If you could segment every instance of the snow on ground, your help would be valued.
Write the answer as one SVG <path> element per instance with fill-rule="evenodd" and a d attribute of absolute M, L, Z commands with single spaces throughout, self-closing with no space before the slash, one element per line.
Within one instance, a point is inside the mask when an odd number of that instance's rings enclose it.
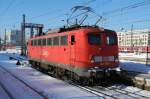
<path fill-rule="evenodd" d="M 10 98 L 6 93 L 0 85 L 0 99 L 10 99 Z"/>
<path fill-rule="evenodd" d="M 133 61 L 125 60 L 120 60 L 120 65 L 122 69 L 129 71 L 133 71 L 138 72 L 145 73 L 148 74 L 146 73 L 150 74 L 150 66 L 146 65 L 146 62 Z M 139 59 L 137 58 L 142 58 L 146 59 L 146 53 L 137 54 L 135 53 L 119 53 L 119 57 L 124 57 L 135 58 Z"/>
<path fill-rule="evenodd" d="M 42 99 L 42 96 L 41 96 L 34 91 L 29 88 L 24 84 L 15 78 L 11 76 L 11 75 L 1 68 L 0 69 L 0 75 L 1 81 L 0 82 L 7 88 L 5 89 L 14 90 L 10 92 L 12 93 L 10 94 L 15 95 L 15 99 L 21 99 L 19 98 L 24 99 Z"/>
<path fill-rule="evenodd" d="M 138 95 L 145 95 L 146 97 L 150 97 L 150 91 L 143 90 L 136 87 L 130 86 L 123 88 L 124 90 L 130 92 L 134 93 Z"/>
<path fill-rule="evenodd" d="M 37 90 L 43 93 L 49 97 L 51 99 L 100 99 L 103 97 L 99 97 L 86 91 L 71 85 L 67 83 L 49 76 L 42 73 L 30 67 L 25 66 L 17 66 L 15 65 L 17 61 L 15 60 L 9 60 L 8 56 L 6 56 L 4 52 L 1 52 L 0 55 L 0 65 L 4 66 L 6 68 L 18 77 L 23 80 Z M 31 94 L 26 94 L 27 92 L 25 91 L 24 93 L 23 90 L 27 89 L 22 84 L 20 88 L 18 82 L 14 80 L 15 79 L 9 78 L 9 79 L 3 75 L 2 71 L 0 71 L 0 77 L 3 77 L 0 80 L 2 82 L 6 84 L 4 85 L 8 85 L 7 88 L 10 88 L 11 91 L 15 93 L 16 91 L 13 90 L 16 90 L 20 92 L 20 93 L 22 92 L 23 93 L 18 95 L 17 93 L 16 93 L 16 97 L 18 97 L 22 95 L 24 97 L 29 97 L 29 99 L 32 97 L 28 96 Z M 21 98 L 23 99 L 22 96 Z M 15 55 L 14 53 L 13 55 Z M 18 84 L 18 88 L 17 86 Z M 1 89 L 0 91 L 1 93 Z M 36 97 L 35 99 L 37 99 Z M 8 55 L 8 52 L 7 54 Z M 8 79 L 5 79 L 6 78 Z"/>
<path fill-rule="evenodd" d="M 120 60 L 120 65 L 123 70 L 132 71 L 139 72 L 143 73 L 150 74 L 150 66 L 149 66 L 142 62 L 129 61 L 125 60 Z"/>
<path fill-rule="evenodd" d="M 44 74 L 28 66 L 17 66 L 15 65 L 17 61 L 15 60 L 9 60 L 8 55 L 20 57 L 18 54 L 14 54 L 14 53 L 18 52 L 14 50 L 14 52 L 10 50 L 7 50 L 7 52 L 3 51 L 4 52 L 0 52 L 0 65 L 2 65 L 14 74 L 16 75 L 27 83 L 34 87 L 37 91 L 38 90 L 46 95 L 52 99 L 90 99 L 99 99 L 103 97 L 98 97 L 92 94 L 69 84 L 60 80 L 54 78 Z M 145 63 L 141 62 L 137 62 L 122 60 L 120 60 L 120 64 L 121 68 L 130 71 L 134 71 L 138 72 L 149 73 L 150 75 L 150 66 L 146 66 Z M 123 88 L 128 91 L 138 92 L 141 94 L 149 95 L 149 93 L 147 94 L 148 93 L 144 91 L 140 91 L 140 89 L 128 87 Z M 0 99 L 7 96 L 4 92 L 0 86 Z M 130 54 L 120 54 L 120 55 L 133 57 L 139 57 Z M 4 76 L 2 74 L 0 70 L 0 76 L 2 77 Z M 11 80 L 12 86 L 15 80 Z M 12 91 L 17 89 L 19 88 L 14 89 L 12 87 Z M 141 57 L 145 57 L 144 54 L 142 56 L 138 56 Z M 10 85 L 9 84 L 8 81 L 6 84 Z M 4 93 L 3 96 L 2 95 L 1 97 L 2 93 Z M 5 79 L 3 78 L 3 82 Z M 1 78 L 0 81 L 2 80 Z M 5 98 L 8 99 L 10 98 Z M 11 51 L 11 55 L 10 53 Z M 15 86 L 13 87 L 15 88 Z"/>
<path fill-rule="evenodd" d="M 21 53 L 21 49 L 19 48 L 16 48 L 12 49 L 6 49 L 6 51 L 0 51 L 0 53 L 15 53 L 20 54 Z"/>
<path fill-rule="evenodd" d="M 146 58 L 147 56 L 147 54 L 145 53 L 137 53 L 139 54 L 133 53 L 119 53 L 119 56 L 122 57 L 127 57 L 140 58 Z"/>
<path fill-rule="evenodd" d="M 113 88 L 118 88 L 122 90 L 123 91 L 129 92 L 130 93 L 134 93 L 136 95 L 140 95 L 148 97 L 150 97 L 150 91 L 140 89 L 136 87 L 123 85 L 117 85 L 119 84 L 111 86 L 112 88 L 115 87 Z"/>

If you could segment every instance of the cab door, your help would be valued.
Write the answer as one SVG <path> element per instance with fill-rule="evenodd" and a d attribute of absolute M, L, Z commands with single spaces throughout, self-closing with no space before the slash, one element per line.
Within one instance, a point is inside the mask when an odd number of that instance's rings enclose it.
<path fill-rule="evenodd" d="M 73 33 L 70 38 L 70 65 L 74 67 L 75 65 L 76 56 L 75 58 L 76 54 L 75 51 L 76 53 L 75 49 L 76 51 L 76 46 L 75 35 Z"/>

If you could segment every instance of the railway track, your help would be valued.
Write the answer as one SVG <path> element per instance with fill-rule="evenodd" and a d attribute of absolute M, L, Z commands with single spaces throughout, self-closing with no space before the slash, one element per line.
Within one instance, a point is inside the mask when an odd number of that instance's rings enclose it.
<path fill-rule="evenodd" d="M 41 92 L 38 90 L 34 88 L 30 85 L 15 75 L 7 69 L 0 65 L 0 69 L 1 69 L 6 73 L 7 73 L 17 80 L 23 84 L 31 90 L 37 94 L 38 94 L 38 96 L 42 97 L 44 99 L 48 99 L 48 96 L 42 92 Z M 11 99 L 17 99 L 15 98 L 14 97 L 9 90 L 10 89 L 7 89 L 5 85 L 1 82 L 0 83 L 1 87 L 2 87 Z"/>
<path fill-rule="evenodd" d="M 81 86 L 71 82 L 68 82 L 68 83 L 81 89 L 91 93 L 99 97 L 103 97 L 105 99 L 149 99 L 150 97 L 149 97 L 142 95 L 138 94 L 134 92 L 127 91 L 121 88 L 122 87 L 114 86 L 107 87 L 97 86 L 90 87 L 88 86 Z M 18 58 L 16 57 L 12 57 L 16 60 L 18 60 Z M 23 61 L 23 59 L 19 59 L 22 61 Z"/>
<path fill-rule="evenodd" d="M 150 98 L 150 97 L 143 95 L 142 95 L 135 93 L 139 91 L 133 92 L 131 92 L 121 88 L 124 88 L 119 85 L 117 86 L 118 85 L 114 86 L 113 86 L 105 88 L 105 89 L 114 90 L 117 92 L 125 94 L 130 96 L 133 97 L 141 99 L 145 98 L 146 99 Z M 99 86 L 97 87 L 101 88 L 103 87 Z M 127 86 L 122 85 L 125 87 Z"/>
<path fill-rule="evenodd" d="M 116 87 L 118 86 L 115 86 L 111 87 L 113 86 L 109 87 L 105 87 L 105 88 L 101 86 L 97 86 L 94 88 L 98 89 L 102 89 L 106 91 L 113 91 L 114 94 L 114 92 L 125 95 L 132 98 L 139 99 L 149 99 L 150 97 L 149 97 L 142 95 L 138 94 L 135 92 L 126 91 L 126 90 Z"/>
<path fill-rule="evenodd" d="M 99 97 L 103 97 L 105 99 L 118 99 L 110 95 L 98 92 L 99 91 L 95 91 L 85 87 L 72 83 L 69 82 L 69 84 L 70 84 L 79 88 L 83 90 L 87 90 L 86 91 L 91 93 Z M 11 56 L 12 59 L 23 61 L 24 60 L 19 58 L 18 60 L 18 57 L 15 57 Z M 9 57 L 9 56 L 8 55 L 8 57 Z"/>
<path fill-rule="evenodd" d="M 117 99 L 112 96 L 99 92 L 86 87 L 82 86 L 76 84 L 71 82 L 66 82 L 74 86 L 86 91 L 95 95 L 99 97 L 101 97 L 105 99 Z"/>
<path fill-rule="evenodd" d="M 15 99 L 15 98 L 11 93 L 8 89 L 7 91 L 7 88 L 4 86 L 5 85 L 0 82 L 0 86 L 5 92 L 10 99 Z"/>
<path fill-rule="evenodd" d="M 110 87 L 95 86 L 91 87 L 87 86 L 82 86 L 75 84 L 71 82 L 71 84 L 69 81 L 69 84 L 73 85 L 79 88 L 87 91 L 96 95 L 104 98 L 105 99 L 150 99 L 150 97 L 145 96 L 143 95 L 137 94 L 133 92 L 131 92 L 121 89 L 116 86 Z"/>
<path fill-rule="evenodd" d="M 78 85 L 74 84 L 71 85 L 73 85 L 87 91 L 96 95 L 104 98 L 105 99 L 120 99 L 126 94 L 114 94 L 114 92 L 111 92 L 110 94 L 110 90 L 105 91 L 107 90 L 104 91 L 104 87 L 103 90 L 101 89 L 96 88 L 96 85 L 95 87 L 83 86 Z M 126 99 L 135 99 L 134 97 L 130 97 L 126 95 Z M 142 98 L 138 98 L 136 99 L 141 99 Z M 111 91 L 112 91 L 112 90 L 111 89 Z M 108 93 L 108 91 L 109 91 L 109 92 Z M 115 93 L 116 93 L 116 92 L 115 91 Z M 118 95 L 120 96 L 117 96 Z"/>

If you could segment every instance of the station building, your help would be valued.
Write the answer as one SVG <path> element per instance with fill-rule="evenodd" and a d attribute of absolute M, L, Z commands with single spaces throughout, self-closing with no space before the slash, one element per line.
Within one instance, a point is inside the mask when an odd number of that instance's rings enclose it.
<path fill-rule="evenodd" d="M 10 38 L 11 40 L 11 44 L 17 46 L 21 46 L 21 41 L 22 39 L 21 34 L 21 30 L 11 30 L 11 34 Z"/>
<path fill-rule="evenodd" d="M 147 47 L 150 47 L 150 29 L 145 29 L 141 30 L 134 30 L 132 31 L 118 32 L 117 36 L 118 34 L 118 38 L 119 50 L 121 52 L 148 52 L 146 51 L 150 48 Z"/>

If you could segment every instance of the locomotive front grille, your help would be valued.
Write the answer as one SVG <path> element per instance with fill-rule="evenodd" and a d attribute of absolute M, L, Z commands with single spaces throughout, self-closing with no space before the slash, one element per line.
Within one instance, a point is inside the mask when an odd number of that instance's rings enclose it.
<path fill-rule="evenodd" d="M 102 59 L 102 61 L 114 61 L 114 56 L 103 56 Z"/>
<path fill-rule="evenodd" d="M 115 60 L 115 56 L 93 56 L 93 58 L 92 62 L 114 62 Z"/>

